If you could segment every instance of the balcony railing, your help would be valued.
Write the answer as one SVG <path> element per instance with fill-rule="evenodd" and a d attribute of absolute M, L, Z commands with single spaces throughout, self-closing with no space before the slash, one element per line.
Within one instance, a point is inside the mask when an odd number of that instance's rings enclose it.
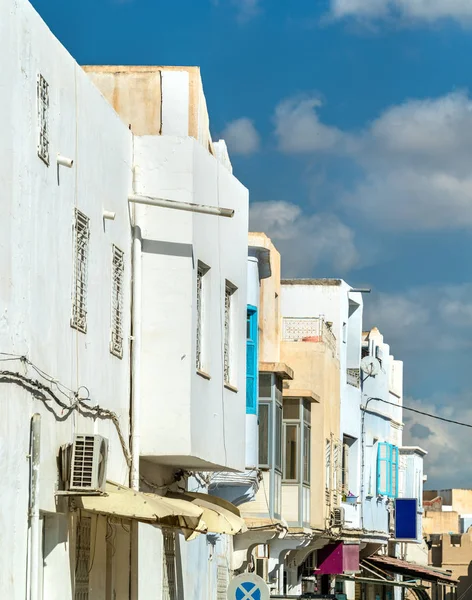
<path fill-rule="evenodd" d="M 322 317 L 317 317 L 297 318 L 287 317 L 283 319 L 283 340 L 295 342 L 320 342 L 324 343 L 331 349 L 333 356 L 337 356 L 337 347 L 336 338 L 331 328 Z"/>

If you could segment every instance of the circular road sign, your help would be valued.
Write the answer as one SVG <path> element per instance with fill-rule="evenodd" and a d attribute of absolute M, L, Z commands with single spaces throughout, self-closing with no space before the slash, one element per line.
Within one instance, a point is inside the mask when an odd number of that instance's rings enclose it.
<path fill-rule="evenodd" d="M 269 589 L 267 585 L 263 579 L 254 573 L 244 573 L 233 578 L 230 583 L 228 588 L 227 595 L 228 600 L 269 600 L 270 596 Z"/>

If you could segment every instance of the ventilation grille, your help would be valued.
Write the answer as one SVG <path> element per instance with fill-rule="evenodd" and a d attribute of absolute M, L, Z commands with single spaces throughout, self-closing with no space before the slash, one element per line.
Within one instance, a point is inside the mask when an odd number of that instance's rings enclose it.
<path fill-rule="evenodd" d="M 345 518 L 344 517 L 344 508 L 338 507 L 333 509 L 331 517 L 331 525 L 334 527 L 341 527 L 344 523 Z"/>
<path fill-rule="evenodd" d="M 75 209 L 74 238 L 74 279 L 72 303 L 72 309 L 71 326 L 85 334 L 87 330 L 87 291 L 88 269 L 88 258 L 90 231 L 89 218 L 77 209 Z"/>
<path fill-rule="evenodd" d="M 112 247 L 112 305 L 111 328 L 111 334 L 110 349 L 111 353 L 120 358 L 123 358 L 123 331 L 124 297 L 123 283 L 124 281 L 124 253 L 114 245 Z"/>
<path fill-rule="evenodd" d="M 38 127 L 39 131 L 38 138 L 38 155 L 49 167 L 49 125 L 48 121 L 49 105 L 49 85 L 43 76 L 39 73 L 37 84 L 37 96 L 38 118 Z"/>
<path fill-rule="evenodd" d="M 76 436 L 74 447 L 72 470 L 72 474 L 71 487 L 76 488 L 89 489 L 92 487 L 94 466 L 94 458 L 95 440 L 93 436 Z"/>
<path fill-rule="evenodd" d="M 99 435 L 85 435 L 77 434 L 74 441 L 72 455 L 70 485 L 70 490 L 97 492 L 105 490 L 106 482 L 106 472 L 108 448 L 108 444 L 106 439 Z"/>

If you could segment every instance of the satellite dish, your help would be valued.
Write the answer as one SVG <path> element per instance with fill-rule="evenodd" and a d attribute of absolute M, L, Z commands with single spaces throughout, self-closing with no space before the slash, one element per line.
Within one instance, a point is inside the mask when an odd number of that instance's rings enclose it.
<path fill-rule="evenodd" d="M 367 356 L 362 359 L 360 365 L 363 372 L 368 376 L 375 377 L 380 371 L 380 365 L 379 361 L 375 357 Z"/>

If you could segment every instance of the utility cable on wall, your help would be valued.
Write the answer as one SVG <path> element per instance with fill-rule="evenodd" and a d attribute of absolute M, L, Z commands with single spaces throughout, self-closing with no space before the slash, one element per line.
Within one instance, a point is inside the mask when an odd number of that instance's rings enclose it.
<path fill-rule="evenodd" d="M 85 416 L 111 420 L 116 430 L 128 468 L 131 468 L 131 455 L 120 427 L 119 419 L 115 412 L 101 407 L 99 405 L 91 406 L 86 402 L 89 401 L 88 390 L 85 386 L 81 386 L 76 392 L 72 390 L 34 365 L 27 357 L 0 352 L 0 356 L 6 358 L 0 358 L 0 362 L 4 362 L 17 360 L 32 367 L 37 373 L 51 385 L 55 386 L 57 390 L 69 400 L 69 404 L 60 399 L 52 389 L 39 381 L 15 371 L 0 370 L 0 383 L 11 383 L 24 388 L 36 398 L 43 402 L 49 410 L 48 402 L 52 400 L 64 411 L 68 411 L 66 415 L 59 417 L 54 413 L 57 418 L 64 420 L 76 411 Z M 82 388 L 87 391 L 87 398 L 80 398 L 79 393 Z M 65 393 L 64 389 L 71 393 L 72 397 Z"/>

